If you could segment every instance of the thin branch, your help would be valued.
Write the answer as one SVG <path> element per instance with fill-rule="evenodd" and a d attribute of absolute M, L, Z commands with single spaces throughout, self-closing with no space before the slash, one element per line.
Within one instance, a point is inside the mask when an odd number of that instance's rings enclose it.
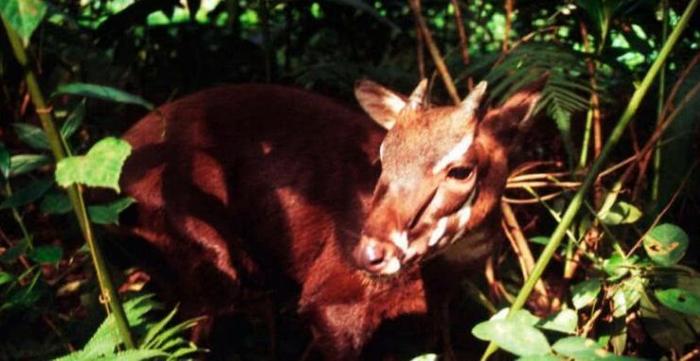
<path fill-rule="evenodd" d="M 418 26 L 438 72 L 451 99 L 456 104 L 460 103 L 460 98 L 454 84 L 453 79 L 450 74 L 437 46 L 434 41 L 431 33 L 424 19 L 421 14 L 419 0 L 409 0 L 409 4 L 413 12 L 417 27 Z"/>

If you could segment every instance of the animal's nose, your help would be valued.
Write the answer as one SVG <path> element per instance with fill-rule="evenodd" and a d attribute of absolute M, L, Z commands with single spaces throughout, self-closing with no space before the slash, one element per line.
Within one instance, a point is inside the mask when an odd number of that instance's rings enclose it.
<path fill-rule="evenodd" d="M 365 238 L 360 243 L 355 255 L 356 259 L 361 267 L 368 272 L 376 274 L 391 274 L 397 272 L 401 267 L 396 247 L 392 244 L 387 242 L 381 242 L 373 238 Z"/>

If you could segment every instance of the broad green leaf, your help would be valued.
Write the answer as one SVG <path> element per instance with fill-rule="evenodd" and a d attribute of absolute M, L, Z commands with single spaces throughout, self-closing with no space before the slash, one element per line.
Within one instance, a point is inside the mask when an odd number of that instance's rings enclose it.
<path fill-rule="evenodd" d="M 131 152 L 131 147 L 127 142 L 117 138 L 109 137 L 101 140 L 92 147 L 86 155 L 69 157 L 62 160 L 57 164 L 56 173 L 56 180 L 62 187 L 67 187 L 75 183 L 84 184 L 93 187 L 105 187 L 120 191 L 118 181 L 121 173 L 121 169 L 126 159 Z"/>
<path fill-rule="evenodd" d="M 675 311 L 694 316 L 700 316 L 700 295 L 699 295 L 687 290 L 679 288 L 670 288 L 672 289 L 656 290 L 655 293 L 656 298 L 665 306 Z"/>
<path fill-rule="evenodd" d="M 63 252 L 62 248 L 58 246 L 40 246 L 33 249 L 28 252 L 28 257 L 37 263 L 42 264 L 55 264 L 59 262 L 62 258 Z"/>
<path fill-rule="evenodd" d="M 0 205 L 0 209 L 16 208 L 30 203 L 38 199 L 48 191 L 53 184 L 53 180 L 49 179 L 42 179 L 31 182 L 23 188 L 14 192 L 11 196 L 4 200 Z"/>
<path fill-rule="evenodd" d="M 665 223 L 654 227 L 649 233 L 644 236 L 643 242 L 645 250 L 651 259 L 656 263 L 662 266 L 672 266 L 682 259 L 688 246 L 688 236 L 681 228 L 673 224 Z"/>
<path fill-rule="evenodd" d="M 656 343 L 667 349 L 682 349 L 688 345 L 697 343 L 696 336 L 698 332 L 692 329 L 689 317 L 684 314 L 673 311 L 659 304 L 647 292 L 642 292 L 640 304 L 640 310 L 641 320 L 644 326 L 645 330 Z"/>
<path fill-rule="evenodd" d="M 550 347 L 546 338 L 543 333 L 534 327 L 514 320 L 490 320 L 477 324 L 472 330 L 472 334 L 476 337 L 483 340 L 492 341 L 505 350 L 519 356 L 545 355 L 551 353 Z"/>
<path fill-rule="evenodd" d="M 562 358 L 554 355 L 539 355 L 535 356 L 527 356 L 518 358 L 516 361 L 564 361 L 566 360 Z"/>
<path fill-rule="evenodd" d="M 436 354 L 428 353 L 430 354 L 425 354 L 412 358 L 411 361 L 436 361 L 438 360 L 438 356 Z"/>
<path fill-rule="evenodd" d="M 3 285 L 7 283 L 14 282 L 16 279 L 16 277 L 12 274 L 5 272 L 0 271 L 0 285 Z"/>
<path fill-rule="evenodd" d="M 540 322 L 540 318 L 531 314 L 530 312 L 524 309 L 522 309 L 515 312 L 510 318 L 511 322 L 521 323 L 525 325 L 532 326 Z M 491 317 L 490 320 L 499 320 L 506 319 L 508 316 L 509 308 L 503 308 Z"/>
<path fill-rule="evenodd" d="M 10 177 L 11 177 L 27 173 L 47 165 L 51 163 L 51 159 L 47 155 L 39 154 L 19 154 L 11 157 L 10 166 Z"/>
<path fill-rule="evenodd" d="M 16 261 L 20 256 L 24 255 L 28 247 L 28 243 L 26 241 L 22 241 L 7 249 L 4 253 L 0 254 L 0 262 L 6 264 L 10 264 Z"/>
<path fill-rule="evenodd" d="M 4 0 L 0 2 L 0 15 L 8 22 L 21 38 L 26 47 L 32 34 L 40 24 L 46 14 L 47 8 L 46 4 L 44 0 Z"/>
<path fill-rule="evenodd" d="M 0 143 L 0 174 L 6 179 L 9 177 L 11 162 L 10 154 L 3 143 L 1 141 Z"/>
<path fill-rule="evenodd" d="M 574 334 L 576 330 L 578 323 L 578 316 L 576 311 L 569 309 L 562 309 L 562 310 L 542 320 L 538 326 L 543 329 L 551 330 L 570 334 Z"/>
<path fill-rule="evenodd" d="M 639 257 L 633 255 L 629 257 L 625 257 L 617 253 L 613 253 L 609 258 L 604 260 L 603 265 L 603 270 L 610 276 L 607 280 L 613 281 L 617 280 L 627 275 L 637 262 Z"/>
<path fill-rule="evenodd" d="M 69 197 L 65 194 L 61 192 L 50 192 L 45 196 L 40 204 L 40 209 L 43 213 L 50 214 L 64 214 L 69 212 L 72 208 Z"/>
<path fill-rule="evenodd" d="M 529 239 L 532 243 L 534 243 L 543 245 L 547 245 L 549 242 L 549 237 L 545 236 L 536 236 Z"/>
<path fill-rule="evenodd" d="M 114 102 L 139 105 L 149 110 L 153 110 L 154 108 L 153 104 L 140 97 L 118 89 L 107 86 L 85 83 L 76 82 L 59 86 L 59 87 L 52 95 L 51 97 L 62 94 L 67 94 L 95 98 Z"/>
<path fill-rule="evenodd" d="M 619 201 L 612 206 L 609 210 L 603 213 L 599 213 L 598 216 L 603 223 L 610 225 L 630 224 L 636 222 L 642 215 L 641 211 L 636 207 L 628 203 L 621 201 Z"/>
<path fill-rule="evenodd" d="M 42 128 L 26 123 L 12 123 L 13 126 L 17 134 L 18 138 L 26 144 L 36 149 L 43 150 L 49 150 L 50 148 L 48 138 Z"/>
<path fill-rule="evenodd" d="M 554 343 L 552 349 L 558 354 L 578 360 L 599 360 L 622 361 L 643 360 L 638 358 L 623 356 L 619 356 L 605 350 L 598 345 L 595 341 L 577 336 L 573 336 L 569 337 L 563 338 Z"/>
<path fill-rule="evenodd" d="M 576 310 L 578 310 L 591 304 L 595 301 L 601 289 L 601 281 L 598 279 L 590 279 L 577 284 L 572 287 L 572 302 Z"/>
<path fill-rule="evenodd" d="M 613 317 L 623 317 L 627 314 L 629 307 L 627 303 L 627 299 L 624 294 L 624 291 L 619 287 L 613 294 L 612 298 L 613 310 Z"/>
<path fill-rule="evenodd" d="M 114 224 L 118 226 L 119 214 L 136 201 L 130 197 L 126 197 L 104 205 L 97 205 L 87 207 L 91 222 L 98 224 Z"/>
<path fill-rule="evenodd" d="M 79 128 L 82 123 L 83 119 L 85 115 L 85 100 L 79 102 L 70 114 L 62 125 L 60 131 L 61 134 L 64 139 L 68 139 Z"/>

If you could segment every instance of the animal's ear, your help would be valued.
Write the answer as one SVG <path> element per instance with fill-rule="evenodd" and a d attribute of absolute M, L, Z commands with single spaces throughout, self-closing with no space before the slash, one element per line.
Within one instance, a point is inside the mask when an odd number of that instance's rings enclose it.
<path fill-rule="evenodd" d="M 543 77 L 518 91 L 510 97 L 499 107 L 489 110 L 485 116 L 479 128 L 480 132 L 485 131 L 496 137 L 500 142 L 509 143 L 515 134 L 526 130 L 530 125 L 537 103 L 541 96 L 541 92 L 547 80 L 546 76 Z"/>
<path fill-rule="evenodd" d="M 394 126 L 399 118 L 399 114 L 405 109 L 411 110 L 415 110 L 422 107 L 427 86 L 427 80 L 423 79 L 413 92 L 410 97 L 406 97 L 369 80 L 360 80 L 355 85 L 355 96 L 361 106 L 373 120 L 383 127 L 388 130 Z"/>

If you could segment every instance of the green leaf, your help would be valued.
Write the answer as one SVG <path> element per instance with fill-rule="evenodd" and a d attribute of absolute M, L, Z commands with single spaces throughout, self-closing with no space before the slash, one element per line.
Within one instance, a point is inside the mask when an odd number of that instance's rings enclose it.
<path fill-rule="evenodd" d="M 1 141 L 0 143 L 0 174 L 6 179 L 9 177 L 11 162 L 10 154 L 3 143 Z"/>
<path fill-rule="evenodd" d="M 599 360 L 622 361 L 643 360 L 638 358 L 623 356 L 619 356 L 605 350 L 598 345 L 595 341 L 577 336 L 573 336 L 559 339 L 552 347 L 556 353 L 577 360 Z"/>
<path fill-rule="evenodd" d="M 49 150 L 50 148 L 48 138 L 42 128 L 26 123 L 14 123 L 12 124 L 18 136 L 18 138 L 26 144 L 33 148 L 41 150 Z"/>
<path fill-rule="evenodd" d="M 56 180 L 62 187 L 67 187 L 75 183 L 84 184 L 93 187 L 106 187 L 119 191 L 119 177 L 121 173 L 121 169 L 126 159 L 131 152 L 131 147 L 126 141 L 113 137 L 109 137 L 101 140 L 92 147 L 86 155 L 69 157 L 62 160 L 57 164 L 56 173 Z"/>
<path fill-rule="evenodd" d="M 532 326 L 540 322 L 540 318 L 531 314 L 528 310 L 522 309 L 517 311 L 509 318 L 513 322 L 520 323 L 525 325 Z M 510 308 L 503 308 L 491 317 L 490 320 L 498 320 L 507 319 Z"/>
<path fill-rule="evenodd" d="M 428 353 L 430 354 L 426 354 L 420 355 L 411 359 L 410 361 L 436 361 L 438 360 L 438 356 L 436 354 Z"/>
<path fill-rule="evenodd" d="M 691 317 L 662 306 L 653 301 L 651 297 L 646 292 L 642 292 L 640 309 L 641 319 L 644 326 L 645 330 L 656 343 L 667 349 L 675 349 L 679 350 L 689 345 L 697 343 L 697 331 L 691 327 Z"/>
<path fill-rule="evenodd" d="M 65 194 L 60 192 L 49 192 L 43 199 L 40 205 L 40 209 L 43 213 L 48 214 L 65 214 L 69 212 L 72 208 L 69 197 Z"/>
<path fill-rule="evenodd" d="M 4 253 L 0 254 L 0 262 L 6 264 L 10 264 L 16 261 L 20 256 L 24 255 L 28 247 L 28 244 L 25 239 L 24 241 L 20 242 L 6 250 Z"/>
<path fill-rule="evenodd" d="M 63 138 L 66 139 L 70 138 L 81 125 L 85 115 L 85 100 L 79 102 L 67 118 L 61 127 L 60 132 Z"/>
<path fill-rule="evenodd" d="M 130 197 L 125 197 L 105 205 L 98 205 L 87 207 L 91 222 L 98 224 L 113 224 L 118 225 L 119 218 L 119 214 L 136 201 Z"/>
<path fill-rule="evenodd" d="M 546 338 L 543 333 L 534 327 L 514 320 L 490 320 L 477 324 L 472 330 L 472 334 L 479 339 L 495 342 L 501 348 L 519 356 L 545 355 L 550 353 L 550 347 Z"/>
<path fill-rule="evenodd" d="M 537 326 L 544 329 L 561 332 L 563 333 L 574 334 L 576 330 L 578 323 L 578 319 L 577 312 L 573 310 L 569 309 L 562 309 L 562 310 L 546 318 L 540 322 Z"/>
<path fill-rule="evenodd" d="M 656 290 L 655 293 L 656 298 L 665 306 L 675 311 L 694 316 L 700 316 L 700 295 L 699 295 L 687 290 L 679 288 L 670 288 L 672 289 Z"/>
<path fill-rule="evenodd" d="M 564 359 L 554 355 L 538 355 L 536 356 L 527 356 L 518 358 L 517 361 L 564 361 Z"/>
<path fill-rule="evenodd" d="M 12 274 L 5 272 L 0 271 L 0 285 L 3 285 L 7 283 L 14 282 L 16 279 L 16 277 Z"/>
<path fill-rule="evenodd" d="M 33 249 L 28 252 L 28 257 L 37 263 L 42 264 L 54 264 L 58 263 L 61 259 L 63 255 L 63 251 L 61 247 L 57 246 L 40 246 Z"/>
<path fill-rule="evenodd" d="M 591 304 L 595 301 L 597 297 L 601 290 L 602 282 L 598 279 L 591 279 L 579 283 L 572 287 L 572 302 L 576 310 L 578 310 Z"/>
<path fill-rule="evenodd" d="M 644 236 L 643 243 L 645 249 L 652 261 L 661 266 L 672 266 L 682 259 L 688 246 L 688 235 L 679 227 L 672 224 L 665 223 L 654 227 L 649 233 Z"/>
<path fill-rule="evenodd" d="M 547 245 L 549 242 L 549 237 L 547 236 L 537 236 L 530 238 L 530 242 L 542 245 Z"/>
<path fill-rule="evenodd" d="M 598 216 L 604 224 L 610 225 L 631 224 L 636 222 L 642 215 L 641 211 L 636 207 L 628 203 L 621 201 L 619 201 L 612 206 L 609 210 L 603 213 L 599 213 Z"/>
<path fill-rule="evenodd" d="M 18 34 L 22 40 L 26 47 L 31 36 L 41 22 L 45 15 L 47 10 L 47 6 L 43 0 L 4 0 L 0 2 L 0 13 L 2 16 Z"/>
<path fill-rule="evenodd" d="M 33 202 L 38 199 L 48 191 L 53 184 L 53 180 L 49 179 L 42 179 L 38 180 L 34 180 L 23 188 L 15 192 L 1 203 L 0 204 L 0 209 L 16 208 Z"/>
<path fill-rule="evenodd" d="M 132 104 L 139 105 L 149 110 L 153 110 L 154 108 L 153 104 L 140 97 L 112 87 L 86 83 L 77 82 L 61 85 L 52 95 L 52 97 L 62 94 L 66 94 L 82 96 L 121 103 Z"/>
<path fill-rule="evenodd" d="M 621 278 L 628 274 L 638 261 L 638 257 L 633 255 L 629 257 L 625 257 L 617 253 L 613 253 L 609 258 L 604 260 L 603 265 L 603 270 L 610 276 L 609 280 L 613 281 Z"/>
<path fill-rule="evenodd" d="M 11 177 L 27 173 L 52 163 L 50 158 L 46 155 L 40 154 L 19 154 L 11 157 L 10 165 L 10 177 Z"/>

